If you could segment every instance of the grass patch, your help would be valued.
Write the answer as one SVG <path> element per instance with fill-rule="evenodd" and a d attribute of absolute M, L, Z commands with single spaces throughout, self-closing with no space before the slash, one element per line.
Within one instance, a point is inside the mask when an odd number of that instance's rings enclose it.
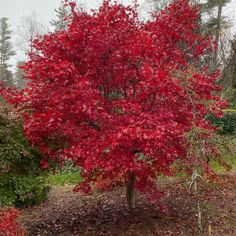
<path fill-rule="evenodd" d="M 52 186 L 54 185 L 54 186 L 73 185 L 78 183 L 82 181 L 82 178 L 79 172 L 61 172 L 61 173 L 53 175 L 50 175 L 46 177 L 46 183 Z"/>
<path fill-rule="evenodd" d="M 62 171 L 57 174 L 52 174 L 46 177 L 46 183 L 51 186 L 57 186 L 72 185 L 77 184 L 82 181 L 82 178 L 80 174 L 80 171 L 76 171 L 72 170 L 74 171 Z M 210 165 L 216 173 L 222 173 L 227 172 L 227 170 L 215 160 L 211 160 L 210 163 Z M 225 162 L 233 168 L 231 169 L 236 169 L 236 156 L 228 156 L 226 157 L 225 158 Z M 175 177 L 185 177 L 187 173 L 180 171 L 175 174 Z M 166 178 L 166 176 L 162 175 L 158 177 L 161 178 L 159 179 Z M 177 166 L 177 163 L 174 163 L 175 167 Z"/>
<path fill-rule="evenodd" d="M 227 172 L 227 170 L 215 160 L 211 160 L 210 163 L 210 165 L 216 173 L 222 173 Z M 224 159 L 225 162 L 230 166 L 231 166 L 232 169 L 236 169 L 236 156 L 226 156 Z"/>
<path fill-rule="evenodd" d="M 229 171 L 220 164 L 217 160 L 211 159 L 209 163 L 210 167 L 214 170 L 215 173 L 224 173 Z M 236 170 L 236 156 L 226 156 L 225 155 L 224 160 L 232 169 L 232 170 Z M 178 168 L 180 167 L 177 161 L 173 164 L 173 165 L 176 170 L 177 170 L 174 176 L 172 177 L 186 177 L 188 176 L 186 172 L 179 170 L 178 172 Z M 161 178 L 162 179 L 168 177 L 162 174 L 157 178 Z"/>

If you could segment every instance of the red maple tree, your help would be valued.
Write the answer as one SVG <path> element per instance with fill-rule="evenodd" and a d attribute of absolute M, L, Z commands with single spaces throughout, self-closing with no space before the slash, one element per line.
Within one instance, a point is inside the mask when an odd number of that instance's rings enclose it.
<path fill-rule="evenodd" d="M 46 168 L 48 158 L 71 159 L 77 166 L 81 167 L 84 180 L 76 189 L 88 192 L 98 180 L 110 185 L 118 179 L 124 179 L 128 187 L 127 197 L 130 203 L 132 199 L 132 189 L 134 188 L 146 194 L 149 199 L 157 202 L 160 196 L 156 188 L 156 178 L 158 174 L 172 175 L 173 163 L 177 160 L 187 160 L 189 144 L 187 134 L 195 127 L 206 130 L 213 129 L 205 118 L 209 111 L 219 113 L 222 103 L 215 93 L 220 89 L 215 83 L 218 75 L 212 72 L 202 64 L 204 58 L 213 48 L 212 40 L 200 34 L 198 24 L 199 10 L 185 0 L 176 1 L 160 13 L 154 14 L 151 20 L 147 22 L 139 21 L 137 7 L 126 6 L 105 0 L 99 10 L 88 13 L 76 10 L 75 4 L 71 3 L 72 11 L 72 21 L 67 29 L 44 35 L 33 42 L 34 49 L 24 67 L 26 77 L 29 81 L 27 87 L 20 92 L 8 97 L 8 101 L 16 105 L 23 112 L 25 132 L 32 144 L 38 146 L 45 156 L 42 166 Z M 194 155 L 187 161 L 194 163 Z"/>

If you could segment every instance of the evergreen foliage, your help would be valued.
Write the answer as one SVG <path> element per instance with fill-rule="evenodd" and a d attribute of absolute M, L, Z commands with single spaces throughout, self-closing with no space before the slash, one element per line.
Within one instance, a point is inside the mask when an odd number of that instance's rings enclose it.
<path fill-rule="evenodd" d="M 22 128 L 19 115 L 12 112 L 10 108 L 4 105 L 1 105 L 0 110 L 0 206 L 16 206 L 27 205 L 42 201 L 46 198 L 47 187 L 44 185 L 44 181 L 42 177 L 40 177 L 41 172 L 40 165 L 41 156 L 36 150 L 31 147 L 25 138 Z"/>
<path fill-rule="evenodd" d="M 58 9 L 55 9 L 56 17 L 56 19 L 51 20 L 50 23 L 56 31 L 60 31 L 61 30 L 66 29 L 67 25 L 68 25 L 69 21 L 67 18 L 69 14 L 69 11 L 68 6 L 65 5 L 63 0 L 62 2 L 61 0 L 60 7 L 59 5 Z"/>
<path fill-rule="evenodd" d="M 15 50 L 14 52 L 13 47 L 11 41 L 11 37 L 12 31 L 8 28 L 10 27 L 8 23 L 8 18 L 4 17 L 2 18 L 0 18 L 0 80 L 6 84 L 6 85 L 11 86 L 13 83 L 13 79 L 11 71 L 9 69 L 10 66 L 9 61 L 11 57 L 15 55 Z"/>

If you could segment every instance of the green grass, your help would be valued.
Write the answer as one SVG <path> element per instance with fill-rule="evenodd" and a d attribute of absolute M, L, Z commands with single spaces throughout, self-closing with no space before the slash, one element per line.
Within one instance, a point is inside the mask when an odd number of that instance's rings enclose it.
<path fill-rule="evenodd" d="M 46 183 L 52 186 L 57 186 L 72 185 L 76 184 L 82 181 L 82 178 L 79 172 L 61 172 L 61 173 L 53 175 L 50 175 L 46 177 Z"/>
<path fill-rule="evenodd" d="M 51 186 L 56 186 L 73 185 L 78 183 L 82 181 L 82 178 L 79 171 L 73 171 L 75 170 L 71 171 L 65 171 L 60 172 L 57 174 L 52 174 L 46 177 L 46 183 Z M 213 160 L 211 160 L 210 163 L 210 165 L 216 173 L 223 173 L 227 171 L 225 168 L 220 165 L 217 161 Z M 236 156 L 226 156 L 225 159 L 226 163 L 232 167 L 232 169 L 236 169 Z M 186 176 L 186 173 L 182 172 L 178 172 L 175 176 L 178 177 L 182 177 Z M 166 176 L 161 176 L 158 178 L 166 178 Z"/>
<path fill-rule="evenodd" d="M 220 163 L 215 160 L 211 160 L 209 164 L 211 168 L 216 172 L 214 173 L 224 173 L 228 171 L 228 170 L 221 165 L 220 164 Z M 236 170 L 236 156 L 226 156 L 225 158 L 224 156 L 224 161 L 233 169 L 231 170 Z M 177 171 L 179 172 L 176 172 L 174 177 L 185 177 L 187 176 L 186 172 L 182 171 Z M 178 168 L 178 163 L 174 163 L 174 167 L 177 168 Z M 160 175 L 159 178 L 166 178 L 166 176 L 164 175 Z"/>
<path fill-rule="evenodd" d="M 216 161 L 215 160 L 211 160 L 210 163 L 210 165 L 216 173 L 223 173 L 227 171 L 225 168 Z M 232 167 L 232 169 L 236 169 L 236 156 L 226 156 L 228 157 L 224 157 L 226 158 L 224 159 L 226 163 Z"/>

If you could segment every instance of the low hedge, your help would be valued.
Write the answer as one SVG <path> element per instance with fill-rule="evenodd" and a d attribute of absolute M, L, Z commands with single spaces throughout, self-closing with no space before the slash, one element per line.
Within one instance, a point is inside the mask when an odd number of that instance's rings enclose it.
<path fill-rule="evenodd" d="M 224 113 L 223 117 L 219 118 L 213 116 L 209 116 L 209 119 L 213 125 L 219 128 L 219 131 L 217 131 L 221 134 L 236 134 L 236 112 L 230 112 L 228 111 Z"/>
<path fill-rule="evenodd" d="M 17 206 L 28 205 L 39 202 L 46 199 L 48 188 L 45 183 L 43 178 L 41 177 L 42 171 L 40 167 L 40 162 L 42 158 L 39 152 L 30 146 L 24 135 L 22 126 L 20 116 L 13 112 L 8 106 L 1 104 L 0 107 L 0 206 Z"/>

